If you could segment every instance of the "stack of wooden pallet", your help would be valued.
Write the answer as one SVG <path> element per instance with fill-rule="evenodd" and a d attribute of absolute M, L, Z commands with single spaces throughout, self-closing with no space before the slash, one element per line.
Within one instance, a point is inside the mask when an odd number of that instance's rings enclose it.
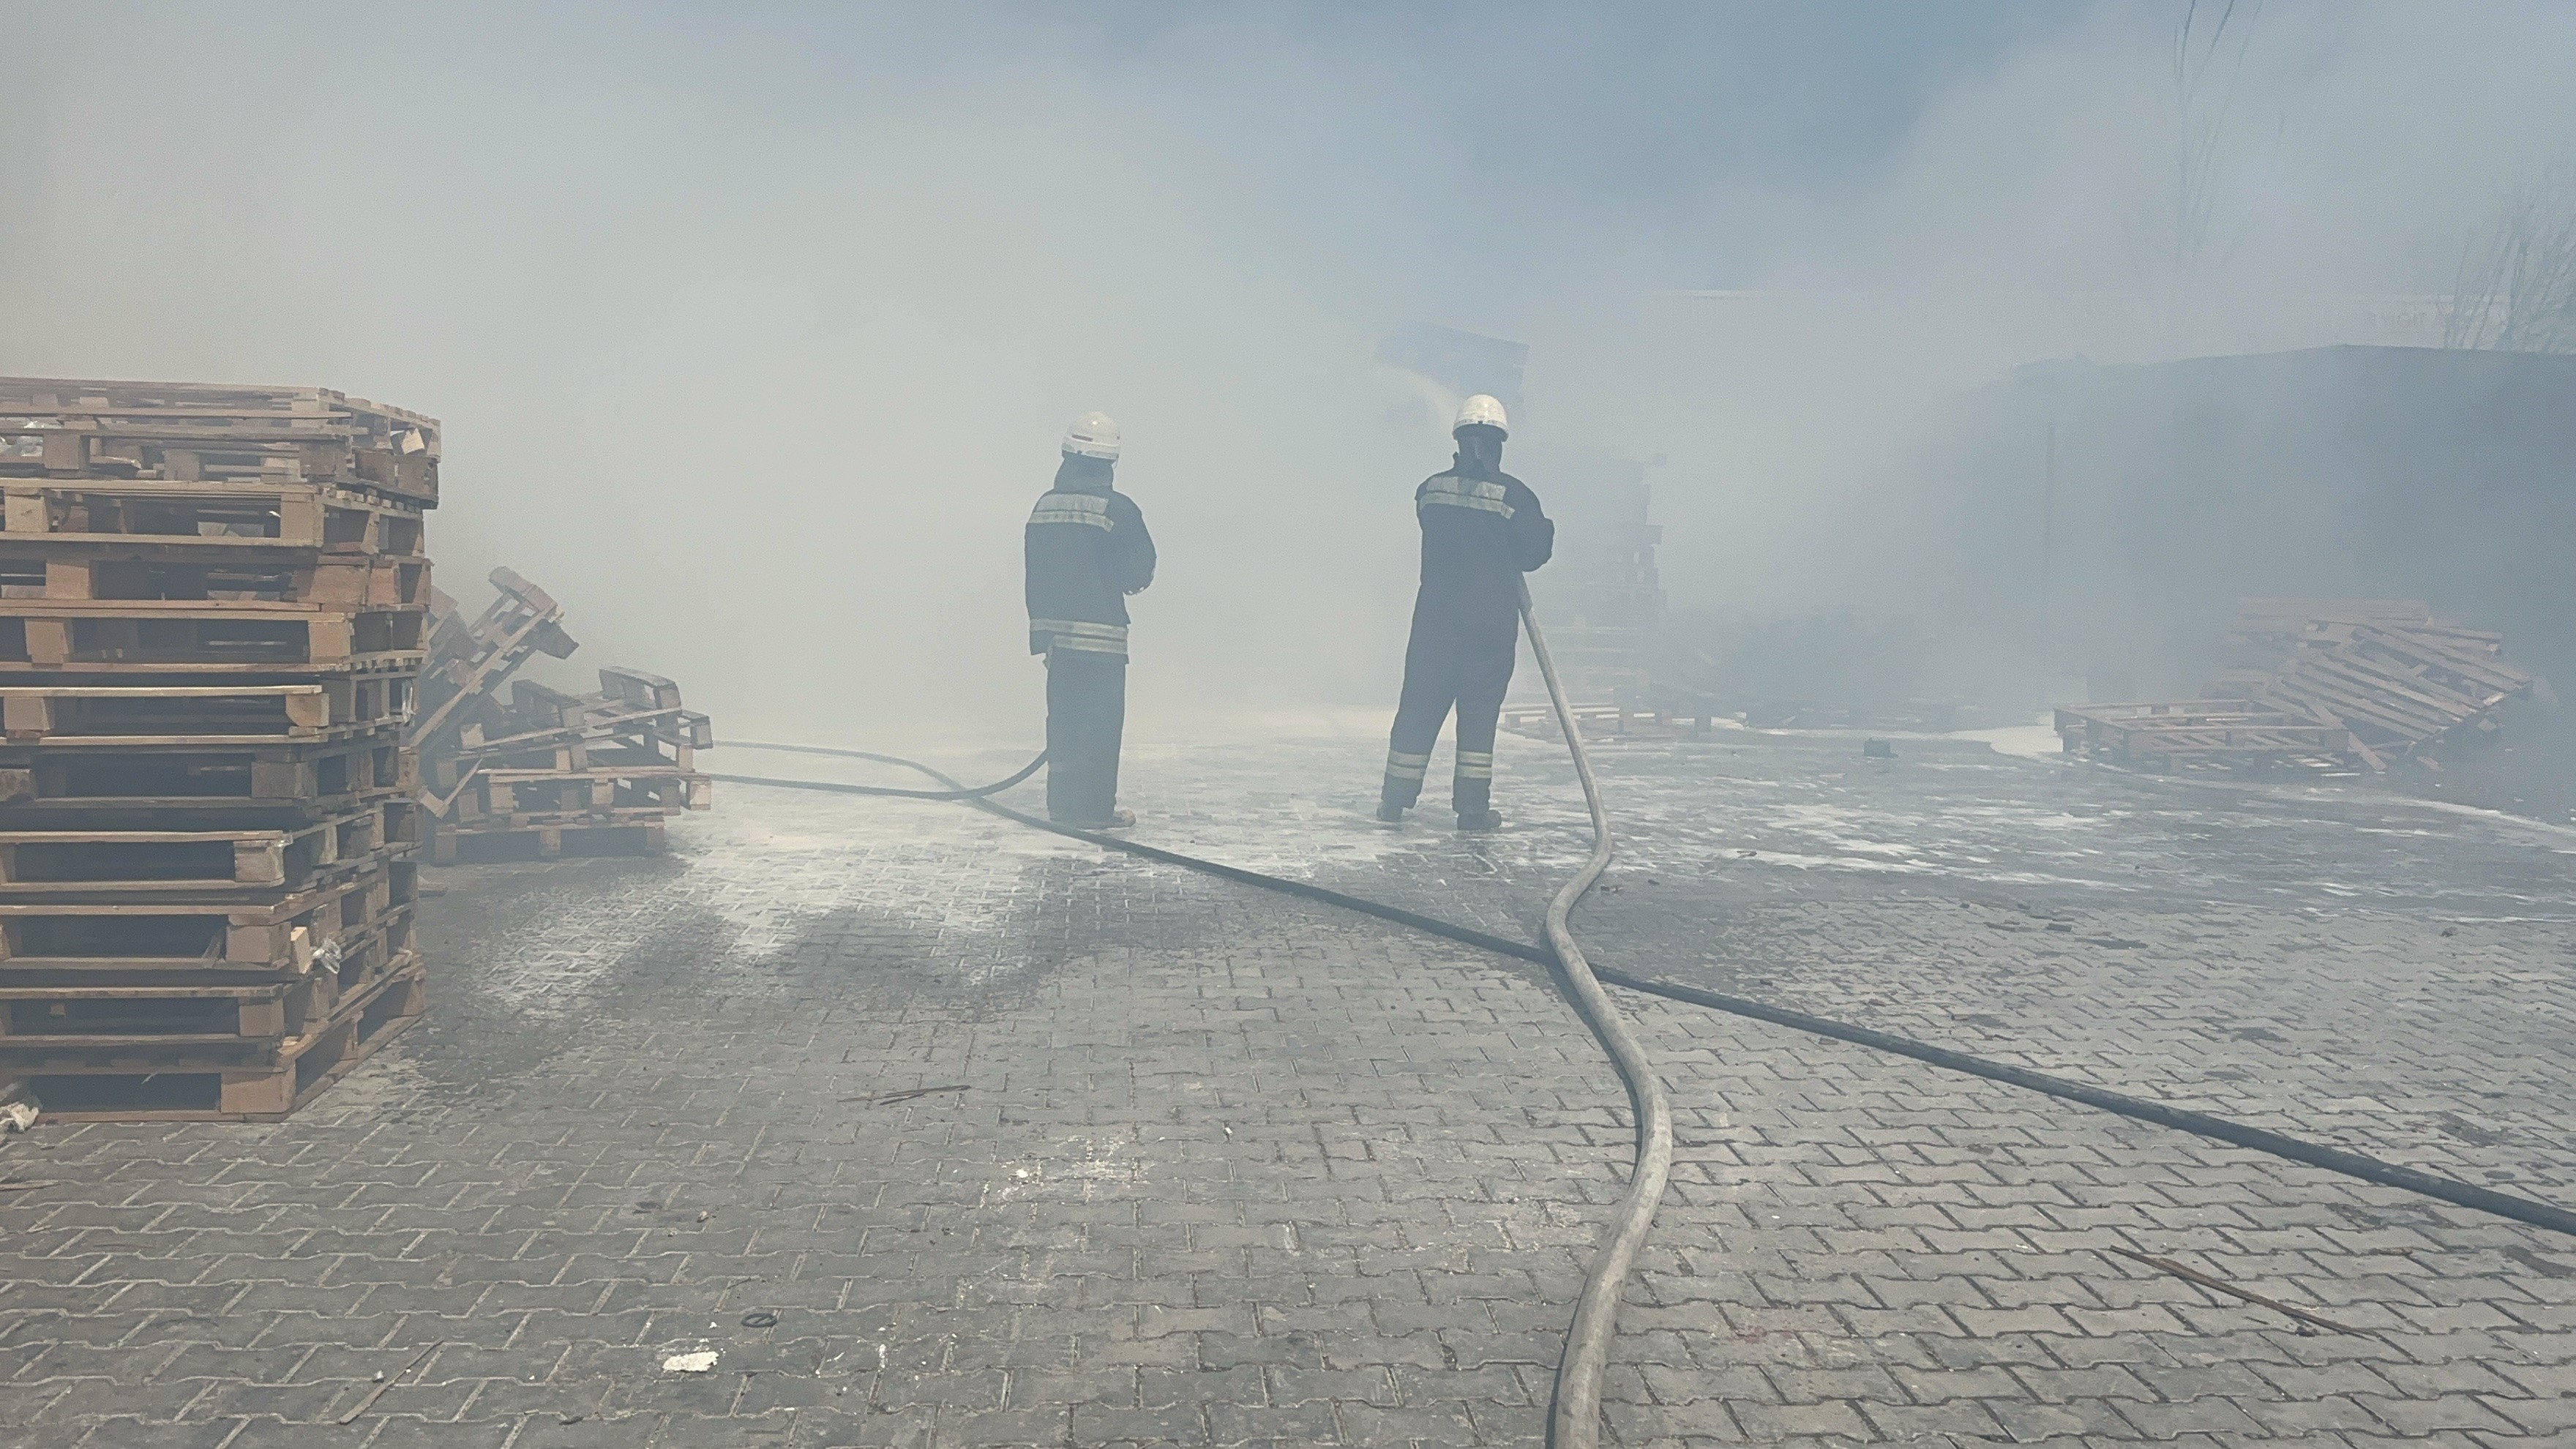
<path fill-rule="evenodd" d="M 694 769 L 693 751 L 713 744 L 708 718 L 683 708 L 677 684 L 665 678 L 615 666 L 599 670 L 600 692 L 575 696 L 511 674 L 537 652 L 563 658 L 577 646 L 561 627 L 562 610 L 549 595 L 507 569 L 491 575 L 500 597 L 471 622 L 442 599 L 436 613 L 421 735 L 426 805 L 435 862 L 651 852 L 663 848 L 668 817 L 711 804 L 710 781 Z"/>
<path fill-rule="evenodd" d="M 422 521 L 438 497 L 436 420 L 322 390 L 0 378 L 0 954 L 0 1082 L 23 1078 L 55 1118 L 277 1118 L 309 1098 L 423 1009 L 422 965 L 412 940 L 418 780 L 405 747 L 430 586 Z"/>
<path fill-rule="evenodd" d="M 2250 599 L 2242 601 L 2229 639 L 2243 654 L 2243 664 L 2220 673 L 2198 700 L 2060 707 L 2056 724 L 2068 753 L 2164 768 L 2251 763 L 2381 771 L 2400 758 L 2427 760 L 2442 746 L 2472 743 L 2498 730 L 2497 710 L 2535 685 L 2532 674 L 2501 659 L 2502 636 L 2436 618 L 2420 600 Z"/>

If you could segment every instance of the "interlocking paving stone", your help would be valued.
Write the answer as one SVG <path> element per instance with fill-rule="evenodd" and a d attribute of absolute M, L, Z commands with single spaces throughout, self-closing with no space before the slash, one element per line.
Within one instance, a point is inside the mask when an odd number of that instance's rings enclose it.
<path fill-rule="evenodd" d="M 0 1200 L 0 1444 L 575 1445 L 1538 1444 L 1570 1303 L 1633 1146 L 1624 1092 L 1542 972 L 1394 928 L 1036 835 L 963 809 L 739 789 L 680 829 L 672 858 L 439 871 L 422 922 L 437 968 L 432 1016 L 287 1124 L 46 1127 L 0 1148 L 0 1176 L 56 1184 Z M 2517 1444 L 2576 1436 L 2576 1244 L 2497 1219 L 1736 1017 L 1625 998 L 1673 1091 L 1680 1161 L 1620 1321 L 1606 1416 L 1618 1444 L 2084 1441 Z M 1910 745 L 1883 771 L 1831 742 L 1616 747 L 1603 764 L 1632 853 L 1577 924 L 1603 962 L 1700 980 L 2546 1195 L 2576 1167 L 2564 1025 L 2576 1016 L 2576 858 L 2543 837 L 2400 804 L 2209 792 Z M 1367 825 L 1368 742 L 1288 739 L 1259 764 L 1213 748 L 1141 745 L 1129 775 L 1152 838 L 1521 935 L 1585 843 L 1547 745 L 1505 741 L 1507 833 L 1455 839 L 1434 811 L 1397 833 Z M 2101 1250 L 2164 1254 L 2368 1331 L 2328 1335 Z M 357 1425 L 336 1417 L 429 1349 Z M 710 1350 L 709 1373 L 664 1372 L 666 1357 Z"/>

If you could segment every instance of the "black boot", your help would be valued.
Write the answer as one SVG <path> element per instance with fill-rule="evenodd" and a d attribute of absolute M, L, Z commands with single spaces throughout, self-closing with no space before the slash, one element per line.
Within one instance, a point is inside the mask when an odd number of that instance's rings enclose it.
<path fill-rule="evenodd" d="M 1473 813 L 1460 813 L 1457 819 L 1457 828 L 1463 832 L 1486 832 L 1498 830 L 1503 827 L 1503 817 L 1496 811 L 1488 809 Z"/>

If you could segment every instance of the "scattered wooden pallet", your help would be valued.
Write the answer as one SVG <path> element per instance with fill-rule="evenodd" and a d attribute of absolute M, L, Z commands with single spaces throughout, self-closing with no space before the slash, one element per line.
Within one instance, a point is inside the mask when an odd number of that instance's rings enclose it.
<path fill-rule="evenodd" d="M 445 596 L 433 589 L 428 647 L 434 663 L 422 674 L 424 695 L 413 735 L 417 747 L 430 756 L 450 754 L 461 731 L 475 720 L 475 713 L 521 665 L 540 652 L 556 658 L 568 657 L 579 645 L 561 628 L 562 607 L 549 595 L 507 568 L 496 568 L 489 577 L 499 594 L 478 618 L 468 621 Z"/>
<path fill-rule="evenodd" d="M 570 850 L 655 850 L 664 843 L 661 819 L 684 810 L 709 808 L 710 784 L 694 770 L 693 752 L 713 743 L 708 717 L 684 709 L 679 686 L 668 678 L 616 665 L 600 670 L 600 691 L 576 695 L 511 674 L 540 650 L 562 657 L 576 647 L 561 628 L 561 609 L 551 596 L 505 568 L 492 575 L 499 597 L 471 622 L 440 595 L 435 602 L 420 739 L 433 861 L 510 856 L 545 858 Z"/>
<path fill-rule="evenodd" d="M 2248 655 L 2245 663 L 2220 673 L 2200 700 L 2061 708 L 2057 727 L 2069 753 L 2126 762 L 2153 761 L 2168 769 L 2203 764 L 2327 765 L 2383 771 L 2392 761 L 2498 728 L 2496 710 L 2534 685 L 2534 676 L 2501 658 L 2502 636 L 2436 617 L 2422 601 L 2363 599 L 2243 599 L 2229 638 Z"/>
<path fill-rule="evenodd" d="M 425 804 L 433 815 L 433 859 L 459 859 L 467 836 L 528 834 L 524 848 L 542 859 L 563 852 L 568 829 L 575 848 L 660 849 L 659 818 L 712 805 L 711 783 L 693 768 L 693 751 L 712 741 L 708 719 L 681 708 L 677 684 L 658 676 L 614 667 L 601 670 L 602 691 L 576 696 L 523 679 L 514 683 L 507 708 L 487 698 L 454 754 L 432 762 Z M 492 843 L 472 850 L 518 850 L 523 846 Z M 648 822 L 657 828 L 640 836 L 629 831 Z M 495 738 L 482 737 L 486 729 L 506 731 Z"/>
<path fill-rule="evenodd" d="M 2230 639 L 2254 652 L 2259 668 L 2233 671 L 2226 678 L 2266 703 L 2312 720 L 2349 728 L 2353 753 L 2367 769 L 2382 770 L 2392 761 L 2499 729 L 2496 710 L 2534 685 L 2534 676 L 2501 658 L 2502 635 L 2438 618 L 2419 600 L 2247 600 L 2242 603 Z"/>
<path fill-rule="evenodd" d="M 706 715 L 676 708 L 599 715 L 574 724 L 517 733 L 486 740 L 480 724 L 467 726 L 460 743 L 456 758 L 471 760 L 552 752 L 558 768 L 581 768 L 579 762 L 594 757 L 615 760 L 621 743 L 639 737 L 672 750 L 670 758 L 686 766 L 693 750 L 713 747 L 711 722 Z M 640 755 L 627 763 L 647 763 Z"/>
<path fill-rule="evenodd" d="M 554 812 L 569 813 L 644 810 L 666 814 L 709 807 L 711 786 L 706 776 L 668 763 L 636 766 L 596 763 L 569 769 L 480 767 L 452 799 L 450 813 L 461 827 L 486 817 Z"/>

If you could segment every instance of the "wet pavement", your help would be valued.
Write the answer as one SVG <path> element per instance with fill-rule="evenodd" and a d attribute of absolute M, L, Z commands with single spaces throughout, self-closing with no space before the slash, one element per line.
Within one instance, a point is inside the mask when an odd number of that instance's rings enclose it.
<path fill-rule="evenodd" d="M 46 1128 L 0 1147 L 0 1200 L 0 1444 L 666 1445 L 1535 1444 L 1560 1334 L 1629 1148 L 1625 1098 L 1543 973 L 1434 939 L 1034 833 L 961 807 L 725 786 L 664 859 L 438 871 L 422 924 L 435 964 L 433 1014 L 292 1122 Z M 1602 964 L 1727 989 L 2562 1202 L 2575 1195 L 2576 832 L 2334 786 L 2249 788 L 2141 779 L 1927 738 L 1865 760 L 1857 737 L 1719 736 L 1599 749 L 1623 857 L 1575 925 Z M 2541 1231 L 1756 1022 L 1626 996 L 1675 1093 L 1682 1159 L 1613 1352 L 1610 1424 L 1616 1442 L 2528 1442 L 2576 1425 L 2576 1243 Z M 1547 741 L 1501 742 L 1500 835 L 1459 837 L 1436 805 L 1395 831 L 1368 819 L 1382 746 L 1369 722 L 1308 721 L 1131 748 L 1126 784 L 1147 840 L 1522 937 L 1589 845 L 1570 769 Z M 2115 1255 L 2168 1255 L 2361 1331 L 2327 1333 Z M 864 763 L 727 749 L 725 772 L 899 783 Z M 1020 759 L 959 748 L 941 766 L 994 779 Z"/>

